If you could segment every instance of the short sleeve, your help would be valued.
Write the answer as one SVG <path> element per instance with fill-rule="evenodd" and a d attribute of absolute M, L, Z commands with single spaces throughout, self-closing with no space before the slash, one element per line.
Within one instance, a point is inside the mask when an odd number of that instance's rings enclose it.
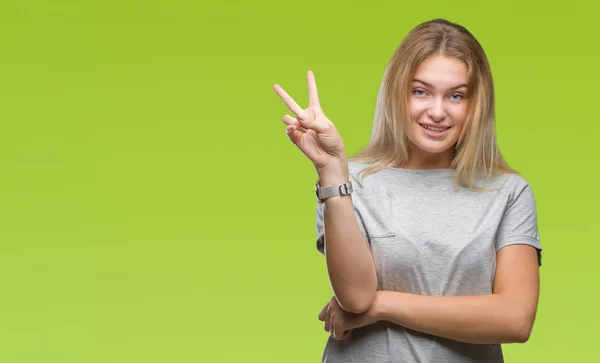
<path fill-rule="evenodd" d="M 316 241 L 316 246 L 318 251 L 324 254 L 324 219 L 325 203 L 317 203 L 316 214 L 316 232 L 317 236 Z M 359 211 L 354 207 L 355 213 L 357 218 L 359 226 L 362 232 L 365 237 L 367 235 L 363 220 Z"/>
<path fill-rule="evenodd" d="M 534 196 L 530 185 L 521 176 L 517 175 L 513 178 L 513 184 L 511 193 L 497 232 L 496 239 L 496 252 L 509 245 L 520 244 L 525 244 L 536 248 L 538 255 L 538 262 L 541 267 L 541 254 L 542 248 L 538 229 L 536 205 Z"/>

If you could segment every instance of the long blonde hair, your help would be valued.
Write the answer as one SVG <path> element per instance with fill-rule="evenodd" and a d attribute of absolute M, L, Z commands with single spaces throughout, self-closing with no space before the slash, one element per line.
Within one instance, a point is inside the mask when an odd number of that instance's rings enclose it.
<path fill-rule="evenodd" d="M 490 176 L 513 171 L 504 160 L 499 150 L 495 134 L 495 112 L 493 80 L 487 56 L 479 43 L 469 31 L 461 26 L 443 19 L 435 19 L 419 25 L 412 30 L 396 50 L 387 66 L 378 92 L 371 138 L 367 145 L 348 160 L 372 164 L 361 171 L 360 176 L 368 175 L 388 167 L 401 167 L 407 164 L 413 145 L 406 135 L 405 129 L 410 119 L 409 99 L 413 76 L 420 63 L 430 56 L 439 55 L 451 57 L 461 60 L 466 64 L 468 74 L 469 110 L 465 125 L 457 143 L 454 148 L 455 153 L 451 166 L 455 171 L 455 184 L 473 189 L 483 189 L 475 185 L 476 175 Z"/>

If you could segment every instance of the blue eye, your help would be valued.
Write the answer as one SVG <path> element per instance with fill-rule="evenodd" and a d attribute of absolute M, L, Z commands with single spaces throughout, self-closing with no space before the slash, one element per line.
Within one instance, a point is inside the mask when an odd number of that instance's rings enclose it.
<path fill-rule="evenodd" d="M 421 89 L 417 89 L 413 90 L 413 93 L 418 96 L 422 96 L 425 95 L 425 91 Z"/>
<path fill-rule="evenodd" d="M 452 100 L 457 101 L 461 100 L 462 98 L 463 100 L 463 95 L 461 94 L 452 94 L 451 96 Z"/>

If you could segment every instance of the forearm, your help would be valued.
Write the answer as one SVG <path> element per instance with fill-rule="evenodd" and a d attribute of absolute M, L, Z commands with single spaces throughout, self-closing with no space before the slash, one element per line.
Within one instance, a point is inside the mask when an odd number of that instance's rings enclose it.
<path fill-rule="evenodd" d="M 535 315 L 516 299 L 496 294 L 473 296 L 427 296 L 388 291 L 379 291 L 373 308 L 378 320 L 386 320 L 416 331 L 463 342 L 479 344 L 493 344 L 525 342 L 529 337 Z"/>
<path fill-rule="evenodd" d="M 369 309 L 375 298 L 377 287 L 377 280 L 375 266 L 366 240 L 360 229 L 355 213 L 351 195 L 325 199 L 324 218 L 325 252 L 328 273 L 331 285 L 337 299 L 344 310 L 356 313 L 360 313 Z M 325 186 L 346 183 L 349 177 L 342 172 L 328 174 L 320 176 L 321 185 Z"/>

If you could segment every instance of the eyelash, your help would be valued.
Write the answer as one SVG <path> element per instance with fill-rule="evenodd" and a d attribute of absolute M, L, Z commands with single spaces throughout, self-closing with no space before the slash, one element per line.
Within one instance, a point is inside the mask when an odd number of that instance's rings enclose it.
<path fill-rule="evenodd" d="M 454 93 L 450 96 L 460 96 L 460 99 L 454 101 L 459 101 L 464 99 L 466 97 L 463 94 L 459 93 Z M 425 90 L 418 88 L 413 90 L 413 94 L 416 94 L 416 92 L 421 92 L 419 91 L 425 92 Z M 421 95 L 416 95 L 419 96 Z"/>

